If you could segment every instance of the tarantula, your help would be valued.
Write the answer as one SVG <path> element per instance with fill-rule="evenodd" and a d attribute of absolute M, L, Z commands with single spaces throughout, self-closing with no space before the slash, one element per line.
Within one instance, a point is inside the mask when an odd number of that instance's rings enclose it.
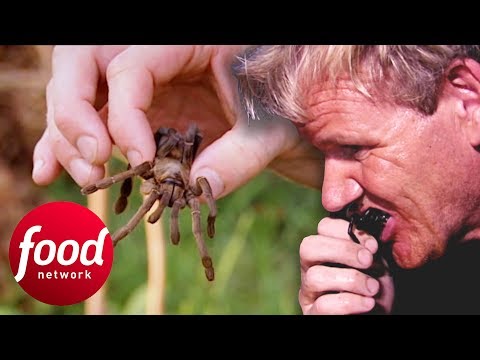
<path fill-rule="evenodd" d="M 208 281 L 214 280 L 214 269 L 204 241 L 202 235 L 199 197 L 203 192 L 209 208 L 207 232 L 210 239 L 215 235 L 216 204 L 209 184 L 206 178 L 202 177 L 197 178 L 193 186 L 189 185 L 190 169 L 203 137 L 194 123 L 189 128 L 184 135 L 172 128 L 160 128 L 155 134 L 155 140 L 157 148 L 154 160 L 145 162 L 133 168 L 128 164 L 127 170 L 84 187 L 80 191 L 85 195 L 90 194 L 100 189 L 105 189 L 118 182 L 123 181 L 120 191 L 120 196 L 116 202 L 114 210 L 116 214 L 123 212 L 127 205 L 127 199 L 131 192 L 133 183 L 132 177 L 139 176 L 145 180 L 142 184 L 140 189 L 142 193 L 146 195 L 144 202 L 128 223 L 119 229 L 113 234 L 112 239 L 114 246 L 134 229 L 143 217 L 158 200 L 158 206 L 148 218 L 148 222 L 153 224 L 159 220 L 165 208 L 171 206 L 170 236 L 173 244 L 178 244 L 180 239 L 178 220 L 179 211 L 187 205 L 191 208 L 192 220 L 192 229 L 200 254 Z"/>

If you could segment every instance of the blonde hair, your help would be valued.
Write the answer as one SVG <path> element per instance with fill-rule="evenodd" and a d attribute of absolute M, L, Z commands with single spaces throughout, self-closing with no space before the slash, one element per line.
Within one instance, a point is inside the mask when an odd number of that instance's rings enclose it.
<path fill-rule="evenodd" d="M 347 76 L 361 93 L 370 98 L 379 98 L 414 109 L 426 115 L 435 113 L 444 77 L 445 71 L 454 59 L 472 58 L 480 61 L 480 46 L 444 45 L 277 45 L 253 47 L 237 59 L 233 65 L 234 74 L 237 78 L 241 96 L 250 119 L 260 118 L 260 113 L 270 114 L 298 121 L 306 121 L 309 117 L 306 101 L 308 88 L 327 82 L 335 82 Z"/>

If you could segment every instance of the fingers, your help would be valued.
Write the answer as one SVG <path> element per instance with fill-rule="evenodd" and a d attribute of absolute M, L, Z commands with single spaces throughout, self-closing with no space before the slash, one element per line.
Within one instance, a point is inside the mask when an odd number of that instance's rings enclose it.
<path fill-rule="evenodd" d="M 349 222 L 341 219 L 333 219 L 329 217 L 325 217 L 318 223 L 317 230 L 318 234 L 329 237 L 333 237 L 343 239 L 351 239 L 348 233 Z M 370 235 L 363 231 L 360 231 L 355 229 L 354 232 L 361 244 L 374 254 L 378 251 L 378 242 Z"/>
<path fill-rule="evenodd" d="M 304 293 L 323 293 L 329 291 L 341 292 L 345 291 L 367 296 L 373 296 L 379 291 L 379 281 L 360 271 L 350 268 L 337 268 L 319 265 L 310 267 L 302 276 L 302 288 Z"/>
<path fill-rule="evenodd" d="M 348 292 L 373 296 L 378 292 L 379 286 L 378 281 L 355 269 L 367 269 L 373 264 L 373 254 L 368 249 L 345 238 L 345 227 L 347 223 L 343 220 L 343 232 L 339 233 L 335 226 L 330 226 L 329 233 L 325 231 L 320 235 L 305 237 L 300 246 L 300 259 L 302 279 L 300 303 L 303 308 L 310 306 L 324 296 L 326 292 Z M 345 265 L 350 268 L 340 268 L 334 264 Z M 341 312 L 344 306 L 339 304 Z M 326 267 L 320 264 L 329 264 Z M 330 236 L 322 235 L 326 233 Z"/>
<path fill-rule="evenodd" d="M 55 156 L 53 152 L 49 141 L 48 136 L 47 130 L 45 130 L 42 136 L 36 145 L 34 150 L 33 157 L 34 164 L 33 168 L 32 177 L 33 181 L 37 184 L 43 186 L 47 185 L 54 181 L 61 171 L 61 167 Z"/>
<path fill-rule="evenodd" d="M 337 268 L 326 266 L 313 266 L 302 273 L 302 277 L 301 292 L 303 305 L 312 304 L 318 297 L 327 292 L 348 292 L 370 297 L 376 295 L 379 289 L 379 281 L 355 269 L 347 268 Z"/>
<path fill-rule="evenodd" d="M 56 159 L 71 176 L 78 185 L 82 187 L 104 177 L 104 166 L 93 165 L 86 161 L 82 156 L 77 149 L 73 147 L 59 131 L 54 123 L 49 123 L 47 132 L 49 139 L 50 150 L 56 155 Z"/>
<path fill-rule="evenodd" d="M 378 280 L 359 270 L 370 268 L 373 262 L 373 254 L 378 250 L 378 244 L 370 235 L 359 232 L 357 236 L 361 243 L 352 242 L 348 234 L 349 222 L 339 219 L 333 219 L 328 217 L 321 220 L 318 226 L 318 235 L 314 235 L 304 238 L 300 246 L 301 280 L 301 286 L 299 294 L 299 301 L 304 314 L 352 314 L 370 311 L 375 303 L 374 297 L 379 292 L 380 284 Z"/>
<path fill-rule="evenodd" d="M 145 113 L 149 108 L 153 98 L 154 90 L 169 82 L 174 77 L 178 77 L 189 71 L 188 65 L 190 61 L 194 64 L 196 70 L 203 65 L 207 67 L 209 58 L 205 55 L 205 61 L 201 62 L 192 60 L 192 56 L 196 56 L 194 46 L 132 46 L 114 59 L 107 69 L 107 77 L 109 88 L 109 115 L 108 126 L 113 140 L 134 167 L 145 161 L 151 161 L 155 154 L 155 145 L 151 127 Z"/>
<path fill-rule="evenodd" d="M 53 103 L 55 96 L 54 84 L 52 81 L 48 84 L 46 97 L 47 103 L 47 127 L 34 152 L 34 168 L 32 176 L 36 183 L 42 185 L 46 185 L 53 181 L 58 175 L 60 171 L 59 165 L 63 166 L 65 169 L 80 186 L 85 186 L 91 181 L 97 180 L 104 175 L 104 166 L 93 165 L 85 159 L 82 155 L 66 138 L 58 128 L 54 116 L 54 107 Z"/>
<path fill-rule="evenodd" d="M 109 158 L 111 151 L 111 142 L 105 125 L 95 108 L 98 104 L 99 98 L 97 86 L 105 73 L 106 65 L 110 59 L 125 48 L 116 46 L 96 47 L 84 46 L 80 47 L 56 46 L 52 55 L 52 78 L 48 84 L 46 93 L 47 101 L 47 129 L 36 146 L 34 154 L 34 169 L 32 173 L 33 180 L 40 185 L 48 185 L 57 177 L 61 170 L 60 165 L 64 166 L 76 182 L 83 186 L 90 180 L 96 180 L 103 172 L 103 165 Z"/>
<path fill-rule="evenodd" d="M 317 299 L 313 304 L 302 307 L 302 310 L 305 315 L 344 315 L 365 313 L 372 310 L 375 305 L 375 301 L 372 297 L 367 297 L 356 294 L 349 293 L 343 292 L 345 293 L 331 294 L 327 294 Z"/>
<path fill-rule="evenodd" d="M 319 235 L 312 235 L 303 239 L 299 249 L 301 268 L 306 271 L 311 266 L 323 263 L 331 263 L 340 264 L 359 269 L 366 269 L 370 267 L 373 260 L 373 253 L 363 246 L 347 240 Z"/>
<path fill-rule="evenodd" d="M 65 96 L 55 96 L 56 105 L 53 106 L 53 115 L 56 126 L 62 135 L 72 146 L 76 148 L 83 159 L 92 164 L 101 165 L 105 163 L 109 158 L 111 154 L 112 144 L 106 127 L 91 103 L 72 92 Z"/>
<path fill-rule="evenodd" d="M 258 121 L 248 123 L 239 119 L 233 128 L 201 152 L 193 164 L 191 172 L 191 180 L 202 176 L 206 177 L 210 184 L 214 198 L 218 198 L 226 195 L 247 182 L 262 171 L 280 154 L 290 147 L 298 139 L 295 134 L 291 132 L 290 124 L 279 121 Z"/>
<path fill-rule="evenodd" d="M 111 153 L 111 141 L 106 127 L 95 108 L 98 95 L 98 85 L 106 70 L 104 61 L 97 58 L 105 59 L 105 49 L 100 53 L 99 47 L 86 46 L 84 47 L 68 46 L 55 47 L 52 57 L 52 79 L 47 88 L 47 95 L 50 99 L 49 103 L 56 126 L 62 135 L 70 144 L 78 150 L 84 160 L 92 164 L 101 165 L 107 161 Z M 124 47 L 106 47 L 112 57 L 121 51 Z"/>
<path fill-rule="evenodd" d="M 36 145 L 33 156 L 34 164 L 32 175 L 33 181 L 39 185 L 47 185 L 53 181 L 59 174 L 62 166 L 80 186 L 84 186 L 103 177 L 104 175 L 104 167 L 92 165 L 83 159 L 80 154 L 61 134 L 55 126 L 48 126 L 41 138 Z"/>

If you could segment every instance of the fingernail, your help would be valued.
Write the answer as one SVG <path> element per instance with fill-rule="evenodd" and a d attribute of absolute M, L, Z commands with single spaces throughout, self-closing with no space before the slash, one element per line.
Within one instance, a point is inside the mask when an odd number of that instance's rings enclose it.
<path fill-rule="evenodd" d="M 69 167 L 69 173 L 80 186 L 84 186 L 87 185 L 93 168 L 91 164 L 81 158 L 75 158 L 70 162 Z"/>
<path fill-rule="evenodd" d="M 365 307 L 365 308 L 369 309 L 373 308 L 375 304 L 375 300 L 373 298 L 369 297 L 364 297 L 363 299 L 363 303 Z"/>
<path fill-rule="evenodd" d="M 372 295 L 377 293 L 379 288 L 379 284 L 378 281 L 372 278 L 368 278 L 366 282 L 366 285 L 368 290 Z"/>
<path fill-rule="evenodd" d="M 98 144 L 96 139 L 90 136 L 81 136 L 77 141 L 77 147 L 80 153 L 84 159 L 91 163 L 93 163 L 96 157 Z"/>
<path fill-rule="evenodd" d="M 376 240 L 372 239 L 368 239 L 365 243 L 365 247 L 372 253 L 376 253 L 376 252 L 378 249 L 378 244 Z"/>
<path fill-rule="evenodd" d="M 371 263 L 372 259 L 372 254 L 366 249 L 362 249 L 358 252 L 357 256 L 360 263 L 364 265 L 368 265 Z"/>
<path fill-rule="evenodd" d="M 127 153 L 127 157 L 129 162 L 132 166 L 133 167 L 140 165 L 142 161 L 142 157 L 139 151 L 135 150 L 129 150 Z"/>
<path fill-rule="evenodd" d="M 208 181 L 212 190 L 212 193 L 214 198 L 218 198 L 223 192 L 225 188 L 224 182 L 223 181 L 220 177 L 217 172 L 209 168 L 201 168 L 196 172 L 195 177 L 196 178 L 201 177 L 201 176 L 205 177 Z"/>
<path fill-rule="evenodd" d="M 44 160 L 42 159 L 36 159 L 34 163 L 32 172 L 32 176 L 35 177 L 39 175 L 39 173 L 45 164 Z"/>

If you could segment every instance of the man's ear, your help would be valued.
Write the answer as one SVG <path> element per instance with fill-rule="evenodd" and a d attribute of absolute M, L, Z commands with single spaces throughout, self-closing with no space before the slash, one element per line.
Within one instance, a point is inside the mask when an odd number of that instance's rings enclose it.
<path fill-rule="evenodd" d="M 463 123 L 467 131 L 468 138 L 472 146 L 476 148 L 480 148 L 480 63 L 472 59 L 467 59 L 463 60 L 455 60 L 449 67 L 447 74 L 447 78 L 445 92 L 456 99 L 456 105 L 455 110 L 456 114 L 460 119 L 465 120 Z"/>

